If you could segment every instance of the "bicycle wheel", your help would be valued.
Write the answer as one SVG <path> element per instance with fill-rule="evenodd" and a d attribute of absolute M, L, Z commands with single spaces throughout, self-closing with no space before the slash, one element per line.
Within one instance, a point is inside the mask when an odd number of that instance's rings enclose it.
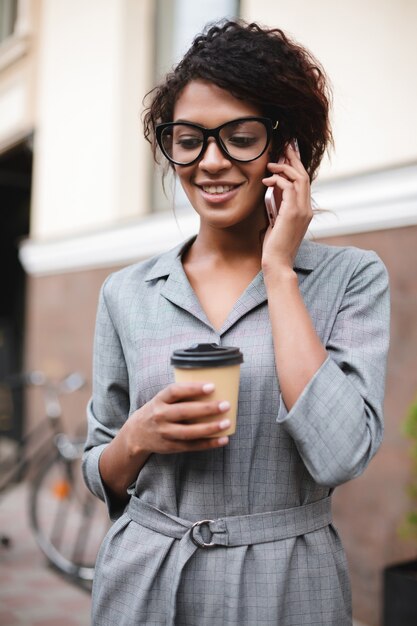
<path fill-rule="evenodd" d="M 104 505 L 85 488 L 81 472 L 81 459 L 67 460 L 57 454 L 42 465 L 33 480 L 30 493 L 30 519 L 37 543 L 51 564 L 75 582 L 90 590 L 93 579 L 95 559 L 102 540 L 109 526 L 108 516 Z"/>

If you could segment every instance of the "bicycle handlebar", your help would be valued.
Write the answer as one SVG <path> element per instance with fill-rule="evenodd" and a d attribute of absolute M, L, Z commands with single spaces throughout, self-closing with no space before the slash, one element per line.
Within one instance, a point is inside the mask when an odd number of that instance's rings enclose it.
<path fill-rule="evenodd" d="M 59 399 L 59 395 L 72 393 L 82 388 L 85 384 L 86 380 L 82 374 L 78 372 L 73 372 L 60 380 L 54 380 L 47 377 L 45 373 L 39 370 L 35 370 L 30 372 L 21 374 L 17 374 L 9 376 L 6 381 L 10 387 L 31 386 L 42 387 L 45 398 L 45 405 L 46 415 L 50 418 L 55 419 L 61 417 L 61 407 Z"/>
<path fill-rule="evenodd" d="M 8 376 L 5 381 L 10 387 L 29 386 L 47 387 L 54 390 L 58 393 L 71 393 L 80 389 L 85 385 L 86 380 L 80 372 L 73 372 L 60 380 L 54 380 L 47 377 L 45 373 L 39 370 L 35 370 L 28 373 L 16 374 Z"/>

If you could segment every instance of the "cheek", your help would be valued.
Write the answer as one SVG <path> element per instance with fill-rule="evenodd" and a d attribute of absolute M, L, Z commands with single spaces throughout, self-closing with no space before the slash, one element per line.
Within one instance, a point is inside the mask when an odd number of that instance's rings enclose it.
<path fill-rule="evenodd" d="M 266 188 L 262 181 L 262 179 L 271 175 L 266 166 L 269 161 L 265 160 L 265 162 L 259 165 L 256 169 L 252 171 L 250 177 L 251 185 L 254 189 L 266 191 Z"/>
<path fill-rule="evenodd" d="M 184 172 L 184 168 L 182 168 L 176 165 L 173 165 L 174 175 L 180 180 L 182 179 Z"/>
<path fill-rule="evenodd" d="M 270 161 L 270 157 L 269 153 L 265 153 L 261 158 L 251 164 L 253 165 L 252 174 L 253 178 L 258 180 L 261 185 L 263 185 L 262 180 L 263 178 L 271 175 L 267 168 L 267 166 Z"/>
<path fill-rule="evenodd" d="M 191 176 L 191 169 L 192 168 L 188 167 L 187 168 L 178 166 L 174 166 L 174 173 L 175 175 L 182 185 L 186 185 L 189 184 Z"/>

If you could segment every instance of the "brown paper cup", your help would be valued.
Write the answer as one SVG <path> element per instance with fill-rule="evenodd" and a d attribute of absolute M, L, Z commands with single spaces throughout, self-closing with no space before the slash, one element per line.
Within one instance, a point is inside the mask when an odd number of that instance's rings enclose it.
<path fill-rule="evenodd" d="M 232 425 L 225 431 L 221 431 L 221 436 L 234 434 L 236 430 L 239 386 L 240 376 L 240 364 L 243 360 L 243 356 L 238 348 L 223 347 L 216 344 L 196 344 L 187 349 L 175 351 L 171 359 L 174 369 L 175 381 L 179 383 L 190 382 L 198 382 L 213 383 L 216 389 L 210 394 L 205 394 L 196 399 L 206 400 L 229 401 L 231 406 L 229 410 L 221 415 L 222 419 L 229 418 Z M 195 420 L 201 423 L 206 423 L 219 420 L 219 414 Z M 219 437 L 218 433 L 210 437 Z"/>
<path fill-rule="evenodd" d="M 215 384 L 215 390 L 210 394 L 205 394 L 197 399 L 206 400 L 212 400 L 221 401 L 228 400 L 231 406 L 229 410 L 221 415 L 222 419 L 230 418 L 231 424 L 230 428 L 225 431 L 221 431 L 221 436 L 230 435 L 234 434 L 236 430 L 236 426 L 238 399 L 240 372 L 240 365 L 229 366 L 213 368 L 187 369 L 174 369 L 175 380 L 179 383 L 190 382 L 209 382 Z M 201 423 L 205 423 L 218 420 L 220 415 L 202 418 L 196 421 Z M 219 433 L 211 436 L 218 437 Z"/>

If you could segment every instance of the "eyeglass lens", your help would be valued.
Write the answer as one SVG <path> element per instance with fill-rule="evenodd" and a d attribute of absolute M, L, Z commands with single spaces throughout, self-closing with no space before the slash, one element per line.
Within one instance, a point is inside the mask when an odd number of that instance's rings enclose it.
<path fill-rule="evenodd" d="M 262 154 L 266 147 L 268 139 L 267 129 L 263 123 L 257 120 L 241 120 L 231 122 L 222 127 L 219 133 L 219 140 L 223 149 L 231 158 L 242 161 L 249 161 L 255 159 Z M 197 127 L 192 126 L 185 123 L 179 123 L 165 128 L 161 137 L 161 142 L 164 150 L 168 157 L 179 164 L 186 164 L 198 159 L 203 150 L 204 144 L 203 131 Z"/>

